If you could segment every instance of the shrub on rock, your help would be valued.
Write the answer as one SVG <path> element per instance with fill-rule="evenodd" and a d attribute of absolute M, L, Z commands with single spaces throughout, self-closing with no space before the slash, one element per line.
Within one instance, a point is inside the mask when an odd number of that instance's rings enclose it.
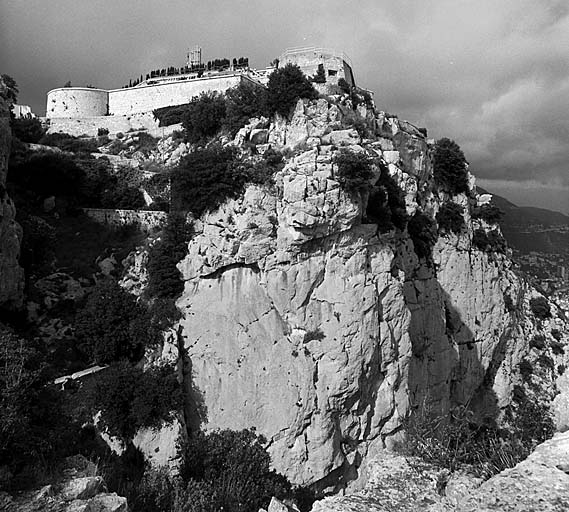
<path fill-rule="evenodd" d="M 533 314 L 539 319 L 543 320 L 551 317 L 551 309 L 549 304 L 547 300 L 543 297 L 535 297 L 530 300 L 530 308 Z"/>
<path fill-rule="evenodd" d="M 423 258 L 428 259 L 431 255 L 433 247 L 437 239 L 437 234 L 436 225 L 433 219 L 421 212 L 417 212 L 409 221 L 407 226 L 409 235 L 413 242 L 415 252 L 419 258 Z"/>
<path fill-rule="evenodd" d="M 457 143 L 447 138 L 442 138 L 436 142 L 434 156 L 434 178 L 438 185 L 452 194 L 464 193 L 468 192 L 468 185 L 467 162 L 464 154 Z"/>
<path fill-rule="evenodd" d="M 458 234 L 462 230 L 465 225 L 463 214 L 464 210 L 463 207 L 453 202 L 449 202 L 442 205 L 436 216 L 436 219 L 439 226 L 439 230 L 445 232 L 452 232 Z"/>
<path fill-rule="evenodd" d="M 223 124 L 233 135 L 242 127 L 247 123 L 250 118 L 263 116 L 267 114 L 267 109 L 266 105 L 267 99 L 267 90 L 262 88 L 245 83 L 241 84 L 226 91 L 225 95 L 226 99 L 226 115 Z"/>
<path fill-rule="evenodd" d="M 296 65 L 289 63 L 282 67 L 277 69 L 270 75 L 267 90 L 267 107 L 270 115 L 277 113 L 287 117 L 299 98 L 313 99 L 318 97 L 318 93 L 299 67 Z"/>
<path fill-rule="evenodd" d="M 364 152 L 356 152 L 345 148 L 340 150 L 334 157 L 334 162 L 337 167 L 337 171 L 334 177 L 340 184 L 343 189 L 352 192 L 365 189 L 370 187 L 370 181 L 374 175 L 372 168 L 373 159 Z"/>

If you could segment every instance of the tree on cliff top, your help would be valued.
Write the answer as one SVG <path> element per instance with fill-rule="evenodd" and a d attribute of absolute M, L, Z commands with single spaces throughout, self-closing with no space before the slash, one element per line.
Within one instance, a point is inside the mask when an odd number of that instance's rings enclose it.
<path fill-rule="evenodd" d="M 468 185 L 467 162 L 463 152 L 457 143 L 447 138 L 442 138 L 436 142 L 434 157 L 434 177 L 436 182 L 451 193 L 455 194 L 468 192 Z"/>
<path fill-rule="evenodd" d="M 267 107 L 270 114 L 278 113 L 284 116 L 288 115 L 291 109 L 299 98 L 304 98 L 313 99 L 318 97 L 318 93 L 299 67 L 288 62 L 284 67 L 276 69 L 269 77 L 268 88 Z"/>
<path fill-rule="evenodd" d="M 2 81 L 4 84 L 5 88 L 0 88 L 0 97 L 12 103 L 17 103 L 17 96 L 19 92 L 16 82 L 12 77 L 6 74 L 2 74 L 1 77 Z"/>
<path fill-rule="evenodd" d="M 212 92 L 202 92 L 199 96 L 192 99 L 188 105 L 182 123 L 185 133 L 187 141 L 191 143 L 197 143 L 215 135 L 221 127 L 226 114 L 226 109 L 224 96 L 214 91 Z"/>

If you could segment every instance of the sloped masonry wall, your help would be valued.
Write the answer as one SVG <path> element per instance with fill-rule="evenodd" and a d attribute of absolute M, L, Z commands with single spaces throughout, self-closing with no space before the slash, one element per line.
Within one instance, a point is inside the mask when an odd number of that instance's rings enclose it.
<path fill-rule="evenodd" d="M 181 129 L 181 124 L 178 124 L 165 127 L 160 127 L 158 122 L 154 117 L 152 113 L 145 113 L 126 116 L 100 116 L 77 118 L 51 118 L 47 120 L 48 124 L 48 128 L 47 133 L 65 133 L 76 136 L 88 136 L 92 137 L 97 136 L 99 129 L 107 129 L 111 136 L 119 133 L 124 133 L 143 130 L 155 137 L 163 137 L 171 135 L 173 131 Z"/>

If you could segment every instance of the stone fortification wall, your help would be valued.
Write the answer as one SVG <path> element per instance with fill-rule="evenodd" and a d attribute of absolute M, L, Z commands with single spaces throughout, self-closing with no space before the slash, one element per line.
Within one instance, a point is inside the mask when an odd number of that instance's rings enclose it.
<path fill-rule="evenodd" d="M 322 49 L 314 48 L 310 48 L 305 50 L 294 50 L 288 51 L 279 57 L 281 65 L 288 63 L 296 64 L 301 68 L 305 75 L 310 77 L 315 75 L 318 69 L 319 64 L 323 64 L 325 70 L 328 83 L 336 83 L 340 78 L 344 78 L 350 85 L 355 85 L 352 69 L 350 65 L 342 54 L 334 54 L 333 52 Z M 329 76 L 329 71 L 337 73 Z"/>
<path fill-rule="evenodd" d="M 136 225 L 142 230 L 148 232 L 160 229 L 167 221 L 167 213 L 162 211 L 142 211 L 130 210 L 104 209 L 84 208 L 83 211 L 91 218 L 99 223 L 118 228 L 123 226 Z"/>
<path fill-rule="evenodd" d="M 151 136 L 162 137 L 170 135 L 173 131 L 181 129 L 181 125 L 179 124 L 164 127 L 160 127 L 158 122 L 151 113 L 138 114 L 127 116 L 104 116 L 77 118 L 50 118 L 47 133 L 54 133 L 61 132 L 76 136 L 86 135 L 87 136 L 97 136 L 99 127 L 109 130 L 110 136 L 120 132 L 125 133 L 132 131 L 146 130 Z"/>
<path fill-rule="evenodd" d="M 242 74 L 234 74 L 213 78 L 209 77 L 188 81 L 184 81 L 114 90 L 109 92 L 109 114 L 114 115 L 126 115 L 151 111 L 158 108 L 188 103 L 191 98 L 203 92 L 212 91 L 222 92 L 241 83 L 246 80 L 256 83 Z"/>
<path fill-rule="evenodd" d="M 92 88 L 67 87 L 56 89 L 49 91 L 47 97 L 46 118 L 73 118 L 82 117 L 103 116 L 108 113 L 109 92 L 105 90 Z"/>

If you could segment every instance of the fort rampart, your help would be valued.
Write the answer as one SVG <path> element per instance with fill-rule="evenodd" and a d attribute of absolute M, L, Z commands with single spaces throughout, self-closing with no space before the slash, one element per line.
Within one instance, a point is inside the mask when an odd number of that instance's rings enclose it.
<path fill-rule="evenodd" d="M 258 82 L 242 73 L 232 73 L 220 76 L 199 78 L 188 80 L 181 79 L 177 81 L 112 90 L 77 87 L 58 88 L 48 92 L 47 99 L 46 118 L 68 118 L 73 119 L 103 116 L 126 116 L 135 114 L 146 113 L 158 108 L 188 103 L 191 98 L 203 92 L 214 91 L 222 92 L 245 81 L 261 86 Z"/>

